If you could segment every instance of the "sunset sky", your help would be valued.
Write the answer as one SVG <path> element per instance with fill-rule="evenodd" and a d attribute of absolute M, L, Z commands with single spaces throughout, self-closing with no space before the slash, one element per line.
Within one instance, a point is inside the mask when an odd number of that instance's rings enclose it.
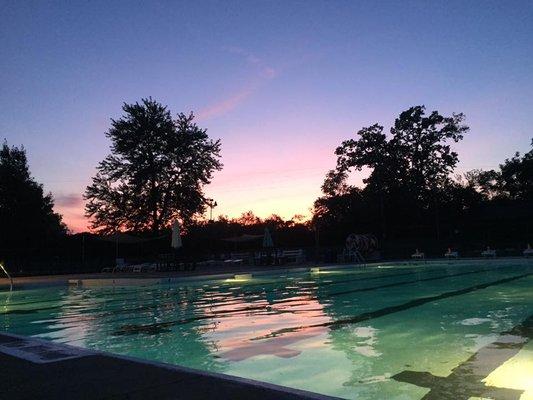
<path fill-rule="evenodd" d="M 12 145 L 25 145 L 32 173 L 56 199 L 56 208 L 73 231 L 85 230 L 82 195 L 98 163 L 109 151 L 109 142 L 104 135 L 110 119 L 120 117 L 122 104 L 150 96 L 169 106 L 172 113 L 195 111 L 198 125 L 207 129 L 211 137 L 221 139 L 224 168 L 205 191 L 219 203 L 214 213 L 235 216 L 250 209 L 260 216 L 306 214 L 317 196 L 326 171 L 335 166 L 334 147 L 362 127 L 379 121 L 388 128 L 400 111 L 419 103 L 443 113 L 464 112 L 472 132 L 457 147 L 461 158 L 460 171 L 476 168 L 493 168 L 516 151 L 529 151 L 533 131 L 533 2 L 492 1 L 364 1 L 168 1 L 0 1 L 0 137 Z"/>

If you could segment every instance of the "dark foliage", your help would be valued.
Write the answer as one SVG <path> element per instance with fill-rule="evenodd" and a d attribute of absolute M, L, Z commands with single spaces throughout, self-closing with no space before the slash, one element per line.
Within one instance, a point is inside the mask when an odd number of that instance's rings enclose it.
<path fill-rule="evenodd" d="M 260 250 L 262 246 L 261 237 L 256 241 L 244 243 L 233 243 L 224 241 L 223 239 L 243 235 L 241 234 L 263 235 L 265 227 L 269 229 L 276 247 L 282 248 L 303 247 L 314 247 L 314 235 L 308 221 L 297 215 L 290 219 L 286 220 L 275 214 L 263 219 L 256 216 L 252 211 L 247 211 L 237 218 L 230 218 L 223 216 L 213 221 L 200 221 L 189 227 L 184 238 L 184 247 L 198 254 L 216 254 L 242 250 Z"/>
<path fill-rule="evenodd" d="M 385 250 L 400 255 L 397 250 L 411 251 L 416 247 L 432 248 L 440 252 L 447 247 L 460 247 L 481 248 L 487 245 L 524 246 L 531 237 L 531 222 L 533 218 L 533 150 L 523 156 L 517 154 L 503 163 L 498 171 L 472 171 L 453 180 L 452 174 L 458 162 L 458 154 L 453 151 L 449 143 L 459 141 L 468 130 L 461 113 L 446 118 L 435 111 L 426 116 L 424 107 L 418 106 L 402 112 L 387 136 L 383 131 L 383 126 L 376 124 L 360 130 L 356 138 L 345 141 L 336 149 L 337 161 L 336 169 L 329 172 L 322 187 L 324 194 L 314 203 L 313 224 L 321 230 L 326 241 L 339 242 L 351 232 L 378 234 Z M 351 171 L 360 171 L 364 168 L 371 171 L 362 188 L 347 184 Z"/>
<path fill-rule="evenodd" d="M 222 169 L 222 165 L 219 161 L 220 141 L 210 140 L 205 129 L 200 129 L 193 121 L 194 115 L 178 114 L 177 119 L 173 120 L 167 108 L 152 99 L 143 99 L 141 103 L 123 105 L 124 115 L 118 120 L 112 120 L 112 127 L 106 134 L 112 143 L 111 152 L 97 167 L 98 171 L 91 185 L 87 187 L 85 195 L 87 216 L 91 218 L 93 229 L 102 232 L 109 232 L 121 229 L 140 231 L 150 230 L 154 233 L 169 225 L 173 219 L 179 218 L 187 224 L 196 216 L 201 214 L 205 209 L 205 199 L 202 187 L 210 182 L 214 171 Z"/>
<path fill-rule="evenodd" d="M 533 201 L 533 149 L 522 156 L 517 152 L 513 158 L 506 159 L 504 163 L 500 165 L 499 171 L 492 170 L 488 171 L 472 171 L 471 176 L 472 183 L 478 186 L 480 191 L 490 198 L 527 201 Z M 533 147 L 533 139 L 531 144 Z"/>
<path fill-rule="evenodd" d="M 51 194 L 44 194 L 42 185 L 35 182 L 30 173 L 24 148 L 10 147 L 4 141 L 0 153 L 0 225 L 2 229 L 0 236 L 0 249 L 5 253 L 23 249 L 27 251 L 43 248 L 58 240 L 62 236 L 66 234 L 66 228 L 61 220 L 61 216 L 53 211 L 54 202 Z"/>
<path fill-rule="evenodd" d="M 243 243 L 228 242 L 222 239 L 245 234 L 260 235 L 269 227 L 276 248 L 304 248 L 308 259 L 335 262 L 349 233 L 369 233 L 379 236 L 381 255 L 386 258 L 408 257 L 417 246 L 431 256 L 441 255 L 448 246 L 458 250 L 464 255 L 479 255 L 479 251 L 489 245 L 499 250 L 501 254 L 518 255 L 528 242 L 533 244 L 533 149 L 522 155 L 517 153 L 502 163 L 498 169 L 488 171 L 474 170 L 459 176 L 452 176 L 459 159 L 450 144 L 459 141 L 467 131 L 462 113 L 445 117 L 436 112 L 426 115 L 424 107 L 413 107 L 399 115 L 388 135 L 378 123 L 360 130 L 356 138 L 345 141 L 334 151 L 338 158 L 336 168 L 328 173 L 322 188 L 324 194 L 315 201 L 312 221 L 307 221 L 298 215 L 287 221 L 276 215 L 263 219 L 249 211 L 236 218 L 221 217 L 214 221 L 206 221 L 195 217 L 204 211 L 206 204 L 202 189 L 211 179 L 213 172 L 222 168 L 219 160 L 220 142 L 210 140 L 205 131 L 193 124 L 193 115 L 180 114 L 175 121 L 165 107 L 148 98 L 140 104 L 124 105 L 125 116 L 113 123 L 108 135 L 112 142 L 112 153 L 101 162 L 92 185 L 87 188 L 87 213 L 92 216 L 96 231 L 109 232 L 121 228 L 141 237 L 152 239 L 139 245 L 115 245 L 94 234 L 68 235 L 59 215 L 53 212 L 53 200 L 30 176 L 24 150 L 4 144 L 0 155 L 0 216 L 3 229 L 0 239 L 1 258 L 5 259 L 13 273 L 41 273 L 95 271 L 113 264 L 117 254 L 131 262 L 153 260 L 160 254 L 170 251 L 170 221 L 177 217 L 184 221 L 182 254 L 192 259 L 200 260 L 234 251 L 261 250 L 261 240 Z M 361 188 L 349 183 L 350 172 L 370 171 Z"/>

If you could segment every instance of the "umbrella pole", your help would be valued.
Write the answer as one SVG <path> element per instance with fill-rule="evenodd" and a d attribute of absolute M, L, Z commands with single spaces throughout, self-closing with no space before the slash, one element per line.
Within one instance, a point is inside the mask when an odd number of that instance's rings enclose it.
<path fill-rule="evenodd" d="M 81 256 L 82 268 L 84 268 L 85 264 L 85 236 L 83 232 L 82 235 L 82 241 L 81 252 Z"/>

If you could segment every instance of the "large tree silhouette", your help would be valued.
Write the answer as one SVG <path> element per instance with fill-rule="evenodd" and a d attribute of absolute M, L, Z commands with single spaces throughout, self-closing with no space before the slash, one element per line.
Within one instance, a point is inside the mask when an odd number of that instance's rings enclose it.
<path fill-rule="evenodd" d="M 124 116 L 117 120 L 112 120 L 112 127 L 105 135 L 112 140 L 111 153 L 98 165 L 96 174 L 91 185 L 87 187 L 85 195 L 87 216 L 91 218 L 93 229 L 103 232 L 109 232 L 121 229 L 156 232 L 170 223 L 174 218 L 180 218 L 186 222 L 205 210 L 205 199 L 202 187 L 210 182 L 214 171 L 222 169 L 222 165 L 219 160 L 220 142 L 209 139 L 205 129 L 200 129 L 193 121 L 194 115 L 178 114 L 177 119 L 173 120 L 168 108 L 151 99 L 144 99 L 139 103 L 123 105 Z"/>
<path fill-rule="evenodd" d="M 433 208 L 438 233 L 438 203 L 442 193 L 450 185 L 450 175 L 458 161 L 458 155 L 451 149 L 450 142 L 458 142 L 469 129 L 463 122 L 464 114 L 453 114 L 447 117 L 435 111 L 426 115 L 425 106 L 415 106 L 401 113 L 390 130 L 390 135 L 385 135 L 383 126 L 376 124 L 363 128 L 357 132 L 357 138 L 344 141 L 335 151 L 337 158 L 336 168 L 328 172 L 322 188 L 324 195 L 315 202 L 315 220 L 332 221 L 339 220 L 353 221 L 353 216 L 346 215 L 357 211 L 359 221 L 365 221 L 372 215 L 378 213 L 383 237 L 387 229 L 387 209 L 392 210 L 397 224 L 424 218 L 423 211 Z M 365 185 L 362 191 L 349 184 L 350 172 L 368 169 L 371 173 L 363 181 Z"/>
<path fill-rule="evenodd" d="M 365 181 L 368 190 L 385 192 L 398 188 L 408 189 L 417 199 L 424 200 L 427 194 L 449 182 L 449 177 L 458 161 L 458 155 L 450 148 L 449 141 L 458 142 L 470 128 L 462 124 L 464 114 L 454 114 L 448 118 L 435 111 L 426 116 L 424 106 L 415 106 L 401 113 L 390 130 L 390 139 L 383 131 L 383 126 L 377 124 L 364 128 L 357 132 L 358 138 L 344 141 L 336 150 L 337 160 L 336 169 L 329 172 L 323 186 L 323 191 L 327 194 L 337 194 L 348 190 L 347 181 L 350 170 L 361 170 L 366 167 L 372 171 Z"/>
<path fill-rule="evenodd" d="M 0 235 L 0 247 L 4 249 L 27 249 L 41 247 L 54 238 L 66 233 L 66 227 L 61 221 L 61 216 L 53 211 L 54 202 L 51 193 L 44 194 L 42 185 L 38 183 L 31 177 L 24 148 L 12 147 L 8 146 L 7 142 L 4 142 L 0 151 L 0 219 L 3 231 Z"/>

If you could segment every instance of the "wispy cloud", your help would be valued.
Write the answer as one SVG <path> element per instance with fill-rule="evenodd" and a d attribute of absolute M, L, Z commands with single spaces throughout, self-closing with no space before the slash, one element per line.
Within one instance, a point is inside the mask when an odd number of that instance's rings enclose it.
<path fill-rule="evenodd" d="M 57 195 L 54 195 L 54 202 L 56 206 L 68 208 L 79 207 L 83 204 L 83 200 L 81 195 L 75 194 L 61 194 Z"/>
<path fill-rule="evenodd" d="M 203 120 L 208 119 L 219 116 L 224 115 L 234 109 L 243 102 L 255 91 L 255 87 L 250 87 L 240 90 L 242 91 L 237 92 L 225 99 L 219 101 L 199 111 L 197 116 L 199 120 Z"/>
<path fill-rule="evenodd" d="M 274 68 L 266 64 L 263 59 L 250 52 L 249 52 L 244 49 L 239 47 L 232 46 L 230 47 L 225 47 L 224 50 L 232 54 L 238 55 L 245 59 L 246 63 L 250 66 L 256 68 L 260 76 L 264 78 L 269 79 L 273 78 L 277 75 L 278 71 Z"/>
<path fill-rule="evenodd" d="M 197 114 L 198 120 L 204 120 L 224 115 L 230 112 L 236 108 L 246 100 L 266 81 L 275 78 L 278 74 L 278 70 L 268 65 L 259 57 L 239 47 L 224 47 L 223 50 L 232 54 L 238 55 L 239 57 L 243 58 L 247 65 L 254 69 L 254 79 L 248 84 L 229 96 L 214 103 L 200 110 Z"/>

